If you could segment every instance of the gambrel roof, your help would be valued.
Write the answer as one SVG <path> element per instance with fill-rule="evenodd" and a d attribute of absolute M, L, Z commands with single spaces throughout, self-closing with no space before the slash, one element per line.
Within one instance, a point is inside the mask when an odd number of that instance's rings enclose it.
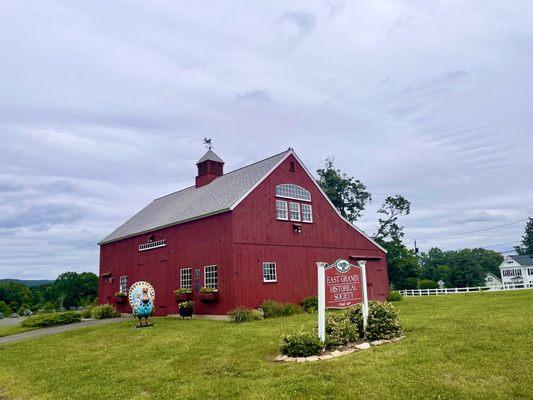
<path fill-rule="evenodd" d="M 284 160 L 292 154 L 298 161 L 312 181 L 341 219 L 380 249 L 386 253 L 385 249 L 343 217 L 317 183 L 309 171 L 291 148 L 283 152 L 220 176 L 209 183 L 200 187 L 192 186 L 160 198 L 156 199 L 99 242 L 100 245 L 112 242 L 170 226 L 232 210 Z M 209 157 L 216 157 L 223 162 L 215 153 L 208 150 Z M 203 156 L 198 162 L 206 161 Z"/>

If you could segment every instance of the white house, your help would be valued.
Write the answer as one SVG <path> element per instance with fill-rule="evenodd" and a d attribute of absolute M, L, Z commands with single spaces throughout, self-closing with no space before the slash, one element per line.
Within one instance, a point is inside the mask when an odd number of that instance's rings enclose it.
<path fill-rule="evenodd" d="M 507 255 L 500 266 L 501 278 L 503 286 L 513 286 L 517 285 L 525 287 L 533 287 L 533 256 L 529 255 Z"/>
<path fill-rule="evenodd" d="M 497 277 L 493 274 L 489 272 L 488 272 L 485 278 L 485 286 L 490 288 L 493 289 L 500 289 L 502 285 L 502 283 L 501 279 Z"/>

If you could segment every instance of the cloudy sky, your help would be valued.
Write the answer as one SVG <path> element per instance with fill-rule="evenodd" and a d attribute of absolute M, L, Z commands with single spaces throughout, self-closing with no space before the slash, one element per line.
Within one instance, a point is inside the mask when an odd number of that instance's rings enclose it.
<path fill-rule="evenodd" d="M 326 156 L 334 156 L 338 168 L 364 181 L 375 198 L 358 225 L 370 234 L 375 232 L 378 205 L 388 194 L 403 193 L 412 203 L 412 215 L 403 219 L 409 244 L 415 238 L 424 251 L 434 245 L 446 249 L 481 246 L 502 251 L 509 250 L 521 237 L 526 217 L 533 216 L 533 4 L 529 1 L 350 1 L 216 2 L 126 1 L 104 2 L 48 1 L 36 2 L 0 0 L 0 278 L 53 278 L 65 270 L 98 271 L 98 241 L 152 199 L 192 184 L 195 174 L 195 163 L 204 151 L 202 138 L 213 137 L 216 152 L 225 160 L 228 171 L 293 147 L 312 171 L 320 167 Z"/>

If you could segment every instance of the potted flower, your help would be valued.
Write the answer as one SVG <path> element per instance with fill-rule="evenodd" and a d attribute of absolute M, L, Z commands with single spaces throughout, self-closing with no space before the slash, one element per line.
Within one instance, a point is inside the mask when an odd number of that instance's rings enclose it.
<path fill-rule="evenodd" d="M 211 288 L 206 287 L 202 287 L 198 293 L 198 297 L 201 301 L 206 302 L 210 302 L 218 300 L 219 296 L 218 290 Z"/>
<path fill-rule="evenodd" d="M 182 301 L 192 300 L 192 290 L 190 289 L 182 289 L 184 288 L 176 290 L 174 292 L 177 303 L 184 302 Z"/>
<path fill-rule="evenodd" d="M 184 318 L 188 317 L 191 318 L 193 314 L 194 304 L 195 303 L 191 300 L 187 300 L 189 301 L 183 301 L 178 304 L 179 308 L 179 312 L 180 316 Z"/>
<path fill-rule="evenodd" d="M 126 302 L 127 294 L 121 291 L 119 291 L 115 293 L 115 302 L 118 304 L 123 304 Z"/>

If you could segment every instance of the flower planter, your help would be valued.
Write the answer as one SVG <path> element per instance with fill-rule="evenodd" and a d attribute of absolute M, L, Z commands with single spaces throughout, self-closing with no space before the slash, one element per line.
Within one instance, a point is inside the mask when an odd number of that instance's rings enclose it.
<path fill-rule="evenodd" d="M 184 318 L 188 317 L 192 317 L 193 313 L 193 308 L 179 308 L 179 312 L 180 316 Z"/>
<path fill-rule="evenodd" d="M 127 298 L 123 296 L 115 296 L 115 303 L 118 304 L 125 304 Z"/>
<path fill-rule="evenodd" d="M 218 300 L 219 298 L 219 293 L 217 292 L 213 292 L 211 293 L 198 293 L 197 295 L 200 301 L 201 300 L 203 302 L 213 302 Z"/>
<path fill-rule="evenodd" d="M 193 297 L 192 293 L 184 293 L 182 294 L 175 294 L 176 302 L 179 303 L 185 301 L 193 300 L 192 299 Z"/>

